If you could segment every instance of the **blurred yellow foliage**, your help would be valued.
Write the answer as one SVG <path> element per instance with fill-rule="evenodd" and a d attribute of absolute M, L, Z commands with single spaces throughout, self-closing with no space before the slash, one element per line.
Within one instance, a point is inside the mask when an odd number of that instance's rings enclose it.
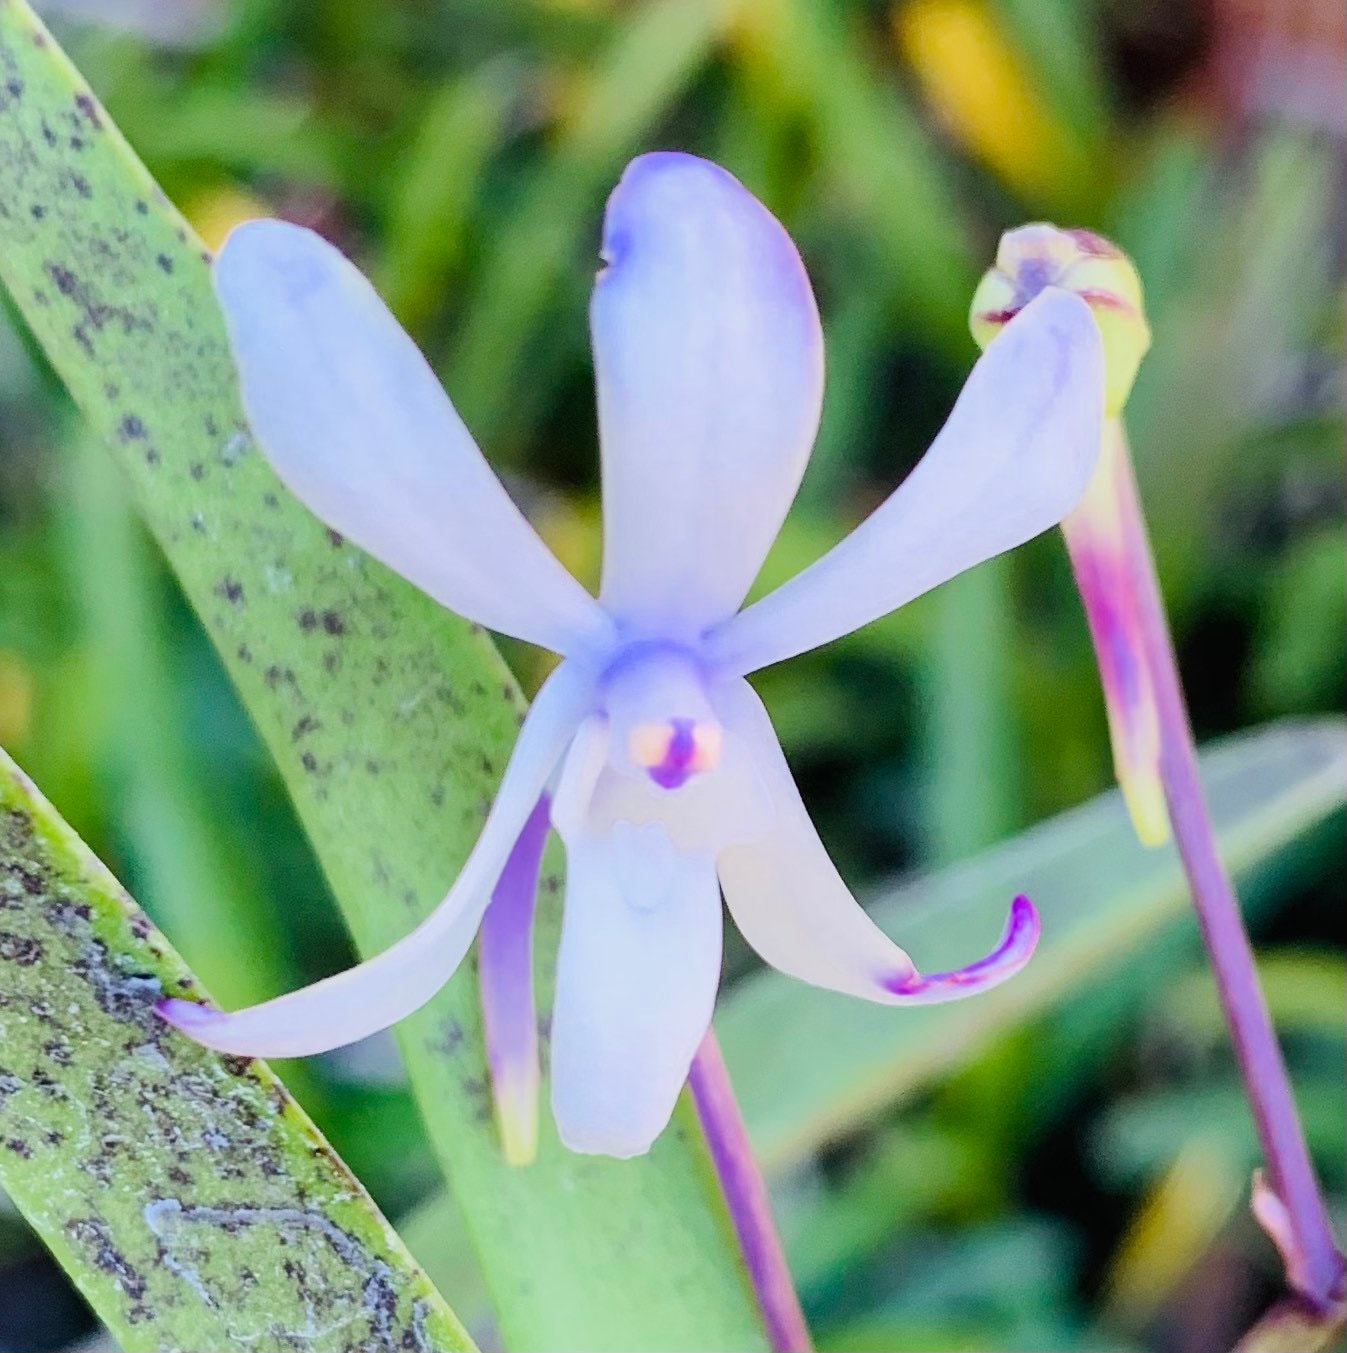
<path fill-rule="evenodd" d="M 912 0 L 894 7 L 893 26 L 896 40 L 918 78 L 927 99 L 952 135 L 1017 193 L 1033 202 L 1054 202 L 1069 194 L 1071 181 L 1089 170 L 1068 132 L 1056 122 L 1036 92 L 1032 80 L 981 0 Z"/>
<path fill-rule="evenodd" d="M 30 730 L 33 712 L 33 680 L 31 670 L 21 657 L 11 651 L 0 649 L 0 745 L 11 747 L 22 742 Z"/>
<path fill-rule="evenodd" d="M 1133 1220 L 1117 1252 L 1107 1282 L 1107 1307 L 1113 1319 L 1132 1330 L 1143 1328 L 1199 1261 L 1237 1206 L 1244 1182 L 1219 1142 L 1198 1137 L 1189 1143 L 1157 1183 Z"/>
<path fill-rule="evenodd" d="M 184 213 L 207 247 L 213 252 L 218 251 L 231 230 L 243 221 L 272 214 L 266 203 L 245 190 L 230 184 L 224 184 L 203 191 L 187 200 L 184 206 Z"/>

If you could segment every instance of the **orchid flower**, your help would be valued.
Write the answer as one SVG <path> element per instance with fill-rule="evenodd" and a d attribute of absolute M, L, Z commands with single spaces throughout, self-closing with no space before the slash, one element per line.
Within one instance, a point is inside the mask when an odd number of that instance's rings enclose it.
<path fill-rule="evenodd" d="M 1054 526 L 1080 500 L 1097 458 L 1104 375 L 1097 326 L 1081 298 L 1049 287 L 987 347 L 928 454 L 884 504 L 823 558 L 767 597 L 740 609 L 795 494 L 816 433 L 823 394 L 823 337 L 810 283 L 792 242 L 775 218 L 725 170 L 689 155 L 654 152 L 632 162 L 609 200 L 591 310 L 603 476 L 605 554 L 597 600 L 562 568 L 507 496 L 417 349 L 354 266 L 311 232 L 275 221 L 249 221 L 232 232 L 214 269 L 252 430 L 285 484 L 325 522 L 459 615 L 562 655 L 533 703 L 476 844 L 445 899 L 414 932 L 377 957 L 302 990 L 231 1015 L 178 999 L 161 1003 L 163 1017 L 207 1046 L 241 1055 L 300 1056 L 338 1047 L 396 1022 L 430 999 L 463 961 L 507 866 L 530 856 L 543 810 L 566 846 L 567 878 L 551 1034 L 552 1109 L 562 1141 L 574 1150 L 626 1157 L 645 1152 L 666 1123 L 710 1021 L 722 963 L 721 893 L 743 936 L 768 963 L 808 983 L 888 1005 L 945 1001 L 988 988 L 1022 968 L 1037 941 L 1038 918 L 1028 899 L 1017 898 L 998 946 L 960 971 L 924 976 L 852 898 L 812 826 L 766 712 L 745 676 L 861 627 L 957 574 Z M 516 943 L 497 946 L 516 977 L 495 989 L 526 991 Z"/>

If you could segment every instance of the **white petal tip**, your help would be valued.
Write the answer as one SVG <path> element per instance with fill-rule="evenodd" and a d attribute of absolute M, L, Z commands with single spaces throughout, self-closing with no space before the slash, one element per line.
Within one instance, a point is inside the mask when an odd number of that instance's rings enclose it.
<path fill-rule="evenodd" d="M 229 1052 L 234 1050 L 219 1041 L 221 1035 L 227 1029 L 230 1017 L 224 1012 L 198 1002 L 177 998 L 166 998 L 156 1003 L 154 1009 L 156 1014 L 168 1024 L 200 1044 L 218 1051 Z"/>
<path fill-rule="evenodd" d="M 291 304 L 298 304 L 330 277 L 329 254 L 338 252 L 312 230 L 277 219 L 260 218 L 240 223 L 231 230 L 215 261 L 212 272 L 217 293 L 226 304 L 243 289 L 265 288 L 274 293 L 278 290 Z"/>
<path fill-rule="evenodd" d="M 569 1132 L 563 1129 L 560 1133 L 562 1144 L 574 1154 L 603 1156 L 623 1160 L 638 1158 L 647 1155 L 655 1139 L 642 1136 L 636 1139 L 617 1133 L 590 1132 L 580 1133 Z"/>

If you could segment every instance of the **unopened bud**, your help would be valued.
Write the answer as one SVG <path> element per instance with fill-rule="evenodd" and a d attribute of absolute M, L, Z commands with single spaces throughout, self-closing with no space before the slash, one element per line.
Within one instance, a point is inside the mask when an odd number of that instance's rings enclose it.
<path fill-rule="evenodd" d="M 1089 304 L 1103 339 L 1106 368 L 1106 415 L 1119 416 L 1129 395 L 1141 361 L 1151 343 L 1139 276 L 1129 257 L 1112 242 L 1092 232 L 1037 223 L 1021 227 L 1002 235 L 994 267 L 985 274 L 971 302 L 970 325 L 974 338 L 983 349 L 1018 312 L 1048 286 L 1073 291 Z"/>

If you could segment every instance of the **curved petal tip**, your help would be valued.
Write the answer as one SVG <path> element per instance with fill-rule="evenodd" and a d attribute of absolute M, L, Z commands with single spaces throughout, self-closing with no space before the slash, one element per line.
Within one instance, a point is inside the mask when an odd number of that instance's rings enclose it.
<path fill-rule="evenodd" d="M 166 1022 L 206 1046 L 212 1046 L 209 1035 L 212 1029 L 217 1029 L 228 1020 L 228 1015 L 224 1012 L 196 1001 L 177 998 L 165 998 L 155 1003 L 154 1012 Z"/>
<path fill-rule="evenodd" d="M 916 1003 L 934 1003 L 958 999 L 990 989 L 1018 973 L 1032 957 L 1041 933 L 1041 918 L 1028 896 L 1018 895 L 1012 903 L 1004 931 L 996 947 L 984 957 L 960 969 L 937 974 L 902 973 L 886 980 L 883 985 L 892 995 Z"/>

